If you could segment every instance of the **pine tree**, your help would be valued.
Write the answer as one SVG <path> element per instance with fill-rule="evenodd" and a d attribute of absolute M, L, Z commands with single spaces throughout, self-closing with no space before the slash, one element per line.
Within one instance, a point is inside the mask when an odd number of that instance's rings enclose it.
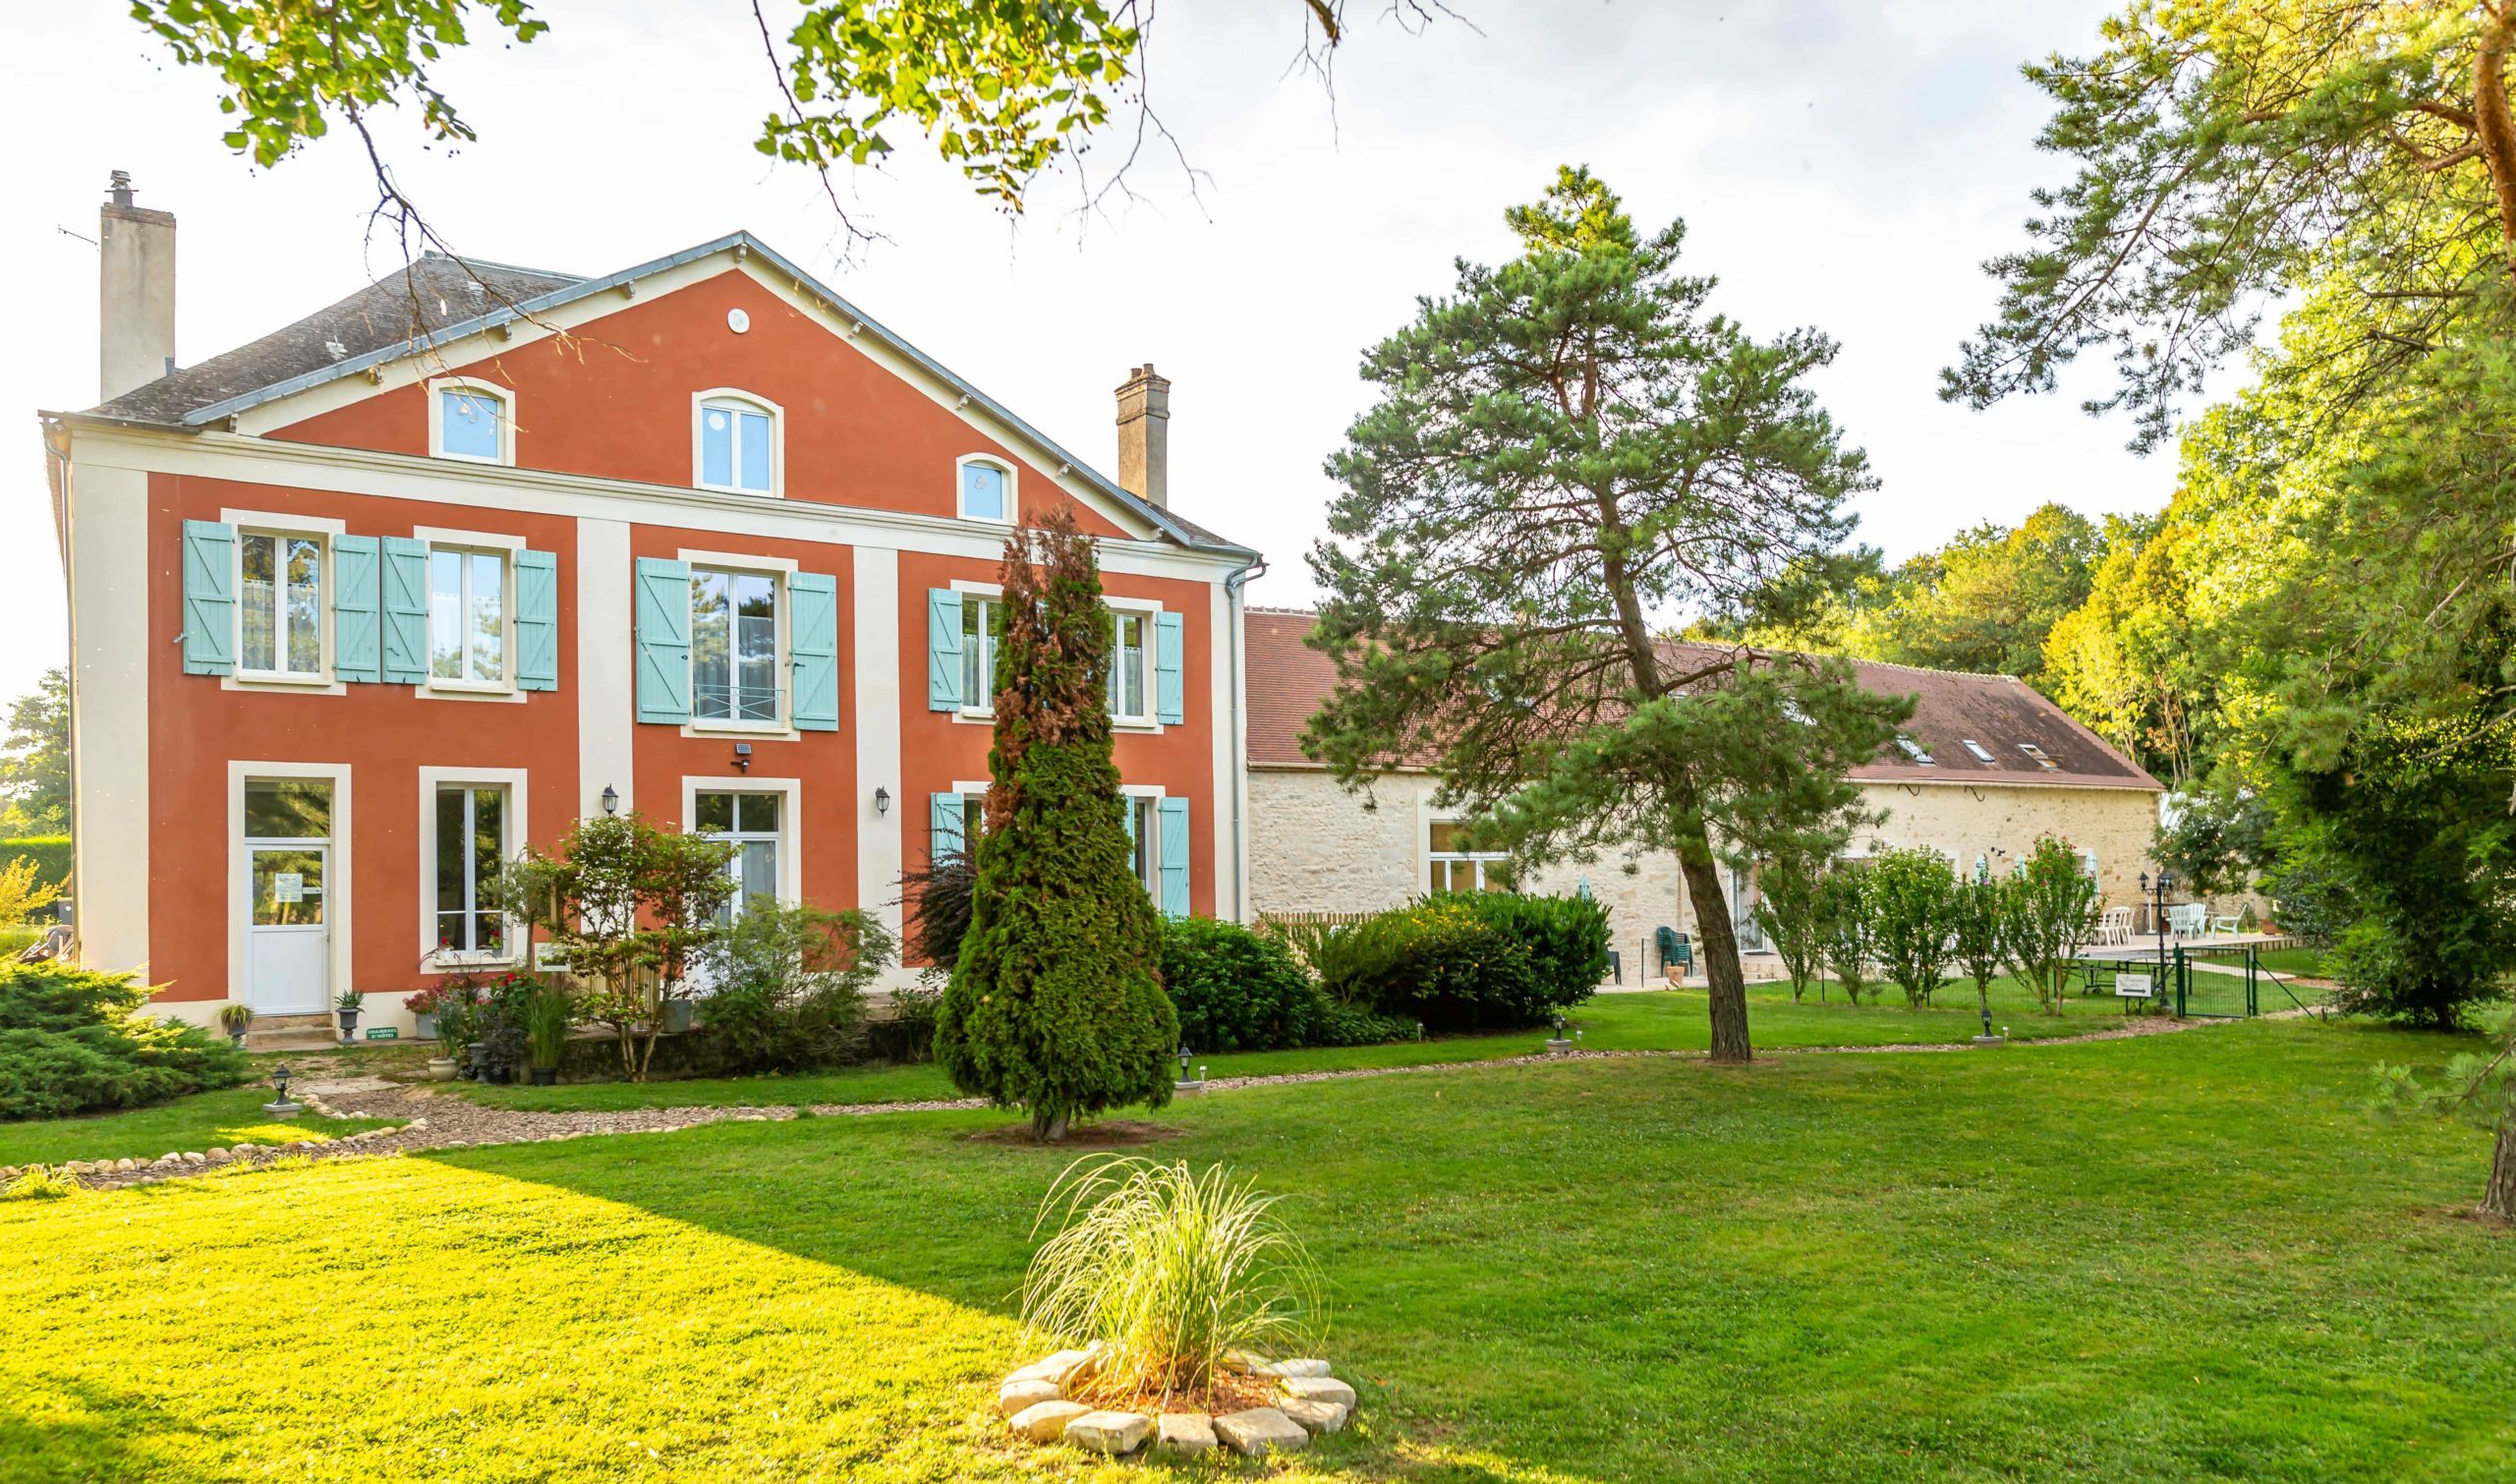
<path fill-rule="evenodd" d="M 1158 1108 L 1170 1099 L 1178 1018 L 1159 980 L 1160 920 L 1132 870 L 1107 704 L 1112 630 L 1090 542 L 1062 506 L 1012 535 L 1003 560 L 994 748 L 969 928 L 938 1012 L 936 1058 L 960 1089 L 1026 1112 L 1037 1138 L 1062 1139 L 1070 1119 L 1136 1103 Z"/>

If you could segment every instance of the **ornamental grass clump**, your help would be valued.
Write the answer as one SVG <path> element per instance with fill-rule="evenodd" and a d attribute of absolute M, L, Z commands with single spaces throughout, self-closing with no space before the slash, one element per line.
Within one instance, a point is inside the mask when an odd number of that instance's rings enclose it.
<path fill-rule="evenodd" d="M 1206 1400 L 1232 1384 L 1226 1358 L 1236 1351 L 1275 1356 L 1307 1347 L 1321 1319 L 1319 1272 L 1300 1242 L 1272 1213 L 1277 1200 L 1218 1165 L 1194 1174 L 1184 1162 L 1167 1165 L 1132 1157 L 1110 1156 L 1071 1165 L 1042 1202 L 1041 1225 L 1061 1212 L 1062 1227 L 1033 1257 L 1022 1291 L 1022 1313 L 1027 1326 L 1073 1342 L 1100 1341 L 1105 1355 L 1089 1380 L 1072 1389 L 1104 1404 L 1133 1403 L 1155 1411 L 1174 1398 Z"/>

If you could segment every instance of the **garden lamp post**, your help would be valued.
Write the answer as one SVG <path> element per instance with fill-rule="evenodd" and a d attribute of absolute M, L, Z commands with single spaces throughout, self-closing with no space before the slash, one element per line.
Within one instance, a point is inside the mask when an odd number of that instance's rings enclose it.
<path fill-rule="evenodd" d="M 2161 870 L 2153 881 L 2145 871 L 2140 878 L 2141 888 L 2149 896 L 2153 930 L 2157 943 L 2158 976 L 2151 993 L 2157 996 L 2163 996 L 2167 964 L 2168 928 L 2164 914 L 2166 899 L 2176 885 L 2174 874 L 2168 870 Z"/>
<path fill-rule="evenodd" d="M 1180 1070 L 1179 1081 L 1186 1082 L 1189 1078 L 1192 1056 L 1191 1051 L 1183 1042 L 1177 1054 Z"/>
<path fill-rule="evenodd" d="M 276 1096 L 273 1102 L 263 1105 L 261 1111 L 272 1117 L 284 1119 L 297 1117 L 304 1106 L 288 1098 L 288 1088 L 292 1074 L 284 1062 L 274 1066 L 270 1077 Z"/>

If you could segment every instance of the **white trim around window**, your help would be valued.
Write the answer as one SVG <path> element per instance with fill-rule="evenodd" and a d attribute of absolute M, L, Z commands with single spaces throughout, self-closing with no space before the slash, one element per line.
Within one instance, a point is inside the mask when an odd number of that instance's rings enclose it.
<path fill-rule="evenodd" d="M 419 836 L 417 904 L 422 974 L 443 974 L 486 967 L 504 968 L 522 965 L 518 926 L 509 918 L 505 949 L 497 953 L 445 953 L 433 946 L 438 942 L 435 868 L 438 839 L 436 793 L 441 785 L 462 785 L 503 788 L 500 861 L 511 860 L 525 841 L 530 818 L 527 770 L 421 767 L 418 777 Z"/>
<path fill-rule="evenodd" d="M 691 408 L 692 485 L 696 488 L 749 495 L 780 497 L 784 496 L 783 407 L 753 392 L 733 387 L 718 387 L 693 392 Z M 712 482 L 707 465 L 707 415 L 712 406 L 732 415 L 755 415 L 767 418 L 767 469 L 755 471 L 746 460 L 738 416 L 727 431 L 727 479 Z"/>
<path fill-rule="evenodd" d="M 445 376 L 428 379 L 429 451 L 432 456 L 472 463 L 512 467 L 515 462 L 516 393 L 510 388 L 476 378 Z M 463 394 L 495 407 L 496 452 L 492 455 L 449 451 L 446 445 L 447 430 L 444 414 L 447 393 Z"/>
<path fill-rule="evenodd" d="M 218 519 L 236 529 L 234 568 L 231 590 L 238 595 L 234 646 L 237 663 L 233 672 L 220 678 L 222 690 L 270 690 L 295 694 L 345 695 L 348 687 L 335 678 L 333 645 L 334 568 L 332 539 L 347 532 L 343 520 L 230 507 L 221 509 Z M 314 540 L 321 545 L 316 624 L 319 658 L 317 668 L 312 672 L 247 669 L 243 628 L 247 617 L 243 571 L 246 542 L 255 537 Z M 284 634 L 275 643 L 286 643 Z"/>
<path fill-rule="evenodd" d="M 956 579 L 949 583 L 950 590 L 963 598 L 963 705 L 953 715 L 953 721 L 977 724 L 993 724 L 993 662 L 984 666 L 981 678 L 988 682 L 973 690 L 971 683 L 972 631 L 967 616 L 971 606 L 969 599 L 975 599 L 991 604 L 1001 601 L 1002 591 L 1001 583 Z M 983 625 L 978 635 L 984 638 L 985 630 Z"/>
<path fill-rule="evenodd" d="M 801 902 L 800 872 L 802 853 L 801 813 L 803 780 L 795 778 L 686 775 L 682 776 L 680 826 L 684 832 L 697 834 L 698 797 L 701 793 L 739 793 L 775 795 L 779 797 L 778 859 L 778 899 L 789 906 Z"/>
<path fill-rule="evenodd" d="M 1112 718 L 1115 729 L 1159 734 L 1165 728 L 1159 718 L 1158 678 L 1158 616 L 1166 610 L 1161 601 L 1104 595 L 1104 606 L 1113 613 L 1113 694 Z M 1120 613 L 1140 618 L 1138 641 L 1140 651 L 1139 699 L 1141 710 L 1131 713 L 1120 713 L 1115 699 L 1120 687 L 1117 617 Z"/>
<path fill-rule="evenodd" d="M 1119 791 L 1129 810 L 1137 814 L 1133 828 L 1133 853 L 1131 868 L 1148 893 L 1158 905 L 1161 899 L 1160 802 L 1169 796 L 1164 786 L 1121 783 Z M 1143 809 L 1144 804 L 1153 804 L 1153 808 Z"/>
<path fill-rule="evenodd" d="M 1015 525 L 1019 521 L 1018 471 L 1012 461 L 994 454 L 972 453 L 957 457 L 954 462 L 954 485 L 953 508 L 957 519 L 999 525 Z M 1001 478 L 1001 511 L 998 514 L 973 513 L 968 504 L 969 483 L 966 472 L 974 466 L 995 470 Z"/>
<path fill-rule="evenodd" d="M 692 618 L 693 657 L 692 719 L 680 727 L 684 738 L 721 737 L 790 739 L 800 735 L 793 724 L 792 702 L 793 678 L 791 640 L 791 580 L 800 568 L 796 559 L 683 547 L 674 555 L 691 568 L 694 578 L 703 570 L 772 577 L 773 584 L 775 719 L 747 721 L 728 718 L 701 718 L 696 715 L 696 612 Z"/>
<path fill-rule="evenodd" d="M 414 691 L 423 699 L 521 703 L 526 699 L 515 680 L 518 651 L 516 639 L 516 555 L 527 546 L 526 538 L 506 534 L 432 527 L 416 527 L 414 538 L 427 543 L 428 609 L 423 618 L 428 641 L 427 680 Z M 435 557 L 440 551 L 497 555 L 500 569 L 501 655 L 498 680 L 487 681 L 438 676 L 435 672 Z"/>

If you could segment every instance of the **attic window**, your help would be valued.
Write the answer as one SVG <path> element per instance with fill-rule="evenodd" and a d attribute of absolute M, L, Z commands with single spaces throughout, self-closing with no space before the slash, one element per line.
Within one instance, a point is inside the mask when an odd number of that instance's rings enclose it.
<path fill-rule="evenodd" d="M 1920 744 L 1910 736 L 1900 735 L 1896 739 L 1897 744 L 1912 761 L 1921 766 L 1935 766 L 1935 761 L 1931 754 Z"/>
<path fill-rule="evenodd" d="M 510 464 L 513 456 L 513 405 L 510 393 L 479 383 L 442 379 L 431 383 L 431 449 L 437 456 L 485 463 Z"/>
<path fill-rule="evenodd" d="M 2052 760 L 2037 746 L 2031 743 L 2020 743 L 2020 750 L 2030 758 L 2044 771 L 2058 771 L 2058 765 Z"/>
<path fill-rule="evenodd" d="M 771 494 L 779 493 L 780 411 L 775 405 L 729 388 L 701 393 L 696 399 L 694 440 L 694 483 L 698 487 L 748 493 Z"/>
<path fill-rule="evenodd" d="M 1974 739 L 1962 739 L 1963 745 L 1973 757 L 1983 764 L 1990 765 L 1996 763 L 1993 755 Z"/>

